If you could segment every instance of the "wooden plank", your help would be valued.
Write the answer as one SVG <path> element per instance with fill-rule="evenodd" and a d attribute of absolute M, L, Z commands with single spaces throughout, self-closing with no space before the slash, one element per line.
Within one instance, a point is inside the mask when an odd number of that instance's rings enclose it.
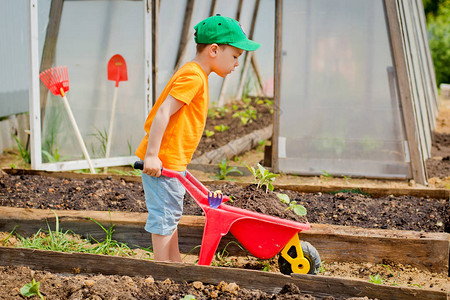
<path fill-rule="evenodd" d="M 235 140 L 234 140 L 227 144 L 214 150 L 207 152 L 200 156 L 192 160 L 191 163 L 196 164 L 200 163 L 203 164 L 216 164 L 220 162 L 223 158 L 229 159 L 233 157 L 241 154 L 254 148 L 258 145 L 259 141 L 268 139 L 272 132 L 272 125 L 267 127 L 253 132 Z"/>
<path fill-rule="evenodd" d="M 160 0 L 151 1 L 152 9 L 152 107 L 156 103 L 157 97 L 157 89 L 158 67 L 158 40 L 159 14 Z"/>
<path fill-rule="evenodd" d="M 358 262 L 384 263 L 388 261 L 411 265 L 423 270 L 428 270 L 432 272 L 447 273 L 449 269 L 450 235 L 446 233 L 431 233 L 397 230 L 367 229 L 355 227 L 323 224 L 311 224 L 311 230 L 302 232 L 300 236 L 302 240 L 308 241 L 318 249 L 322 260 L 343 262 L 347 261 Z M 105 239 L 105 232 L 89 218 L 96 220 L 105 226 L 115 225 L 114 239 L 132 246 L 148 247 L 151 243 L 150 235 L 144 229 L 147 213 L 113 212 L 85 211 L 57 211 L 62 231 L 71 230 L 86 237 L 91 236 L 98 240 Z M 37 232 L 40 228 L 47 230 L 48 223 L 53 230 L 55 222 L 55 215 L 50 210 L 0 207 L 0 231 L 10 232 L 17 226 L 16 230 L 20 235 L 29 236 Z M 197 246 L 201 245 L 205 216 L 182 216 L 179 226 L 179 242 L 181 251 L 187 253 Z M 219 249 L 227 248 L 230 255 L 248 255 L 247 251 L 242 251 L 236 244 L 226 245 L 232 241 L 237 242 L 233 235 L 229 234 L 222 238 Z"/>
<path fill-rule="evenodd" d="M 264 85 L 258 62 L 257 63 L 256 55 L 254 52 L 253 55 L 251 57 L 251 61 L 252 67 L 254 71 L 257 78 L 258 84 L 261 90 L 262 95 L 263 93 Z M 265 94 L 264 96 L 266 96 Z"/>
<path fill-rule="evenodd" d="M 282 44 L 282 8 L 283 4 L 282 0 L 275 0 L 275 23 L 274 60 L 274 107 L 273 120 L 272 149 L 272 161 L 271 165 L 275 173 L 279 173 L 279 159 L 278 154 L 280 122 L 280 109 L 281 77 L 281 66 Z"/>
<path fill-rule="evenodd" d="M 426 233 L 410 231 L 366 229 L 348 226 L 342 226 L 323 224 L 311 224 L 311 230 L 302 232 L 300 238 L 309 242 L 317 248 L 321 256 L 327 261 L 346 262 L 369 262 L 378 264 L 391 262 L 411 265 L 423 270 L 445 274 L 449 272 L 450 235 L 446 233 Z"/>
<path fill-rule="evenodd" d="M 217 4 L 217 0 L 212 0 L 211 3 L 209 14 L 209 16 L 213 16 L 215 13 Z"/>
<path fill-rule="evenodd" d="M 241 77 L 239 83 L 238 90 L 236 95 L 236 99 L 242 99 L 242 97 L 244 86 L 247 76 L 248 72 L 254 52 L 246 52 L 245 55 L 243 70 L 241 74 Z M 254 5 L 253 13 L 251 23 L 250 30 L 248 38 L 251 40 L 253 39 L 258 12 L 259 8 L 260 0 L 256 0 L 255 4 Z"/>
<path fill-rule="evenodd" d="M 388 26 L 389 34 L 393 57 L 399 88 L 399 93 L 402 107 L 403 119 L 405 126 L 406 138 L 408 143 L 409 153 L 411 161 L 412 176 L 417 183 L 423 184 L 427 183 L 426 171 L 420 150 L 420 143 L 418 139 L 418 134 L 416 131 L 416 127 L 411 90 L 409 85 L 408 72 L 405 59 L 405 54 L 402 42 L 402 35 L 398 18 L 399 17 L 395 0 L 384 0 Z"/>
<path fill-rule="evenodd" d="M 177 54 L 175 62 L 174 71 L 178 70 L 179 67 L 181 62 L 185 55 L 189 37 L 190 28 L 195 0 L 188 0 L 186 4 L 184 19 L 182 30 L 181 32 L 179 45 Z"/>
<path fill-rule="evenodd" d="M 217 102 L 218 107 L 220 107 L 224 105 L 225 103 L 225 94 L 227 90 L 229 81 L 230 80 L 230 76 L 227 76 L 223 79 L 221 88 Z M 238 7 L 237 7 L 235 20 L 240 21 L 240 16 L 243 3 L 243 0 L 239 0 Z"/>
<path fill-rule="evenodd" d="M 274 189 L 285 189 L 300 192 L 311 193 L 324 192 L 322 193 L 333 192 L 342 190 L 359 189 L 363 192 L 367 193 L 374 197 L 379 197 L 391 195 L 398 196 L 404 195 L 418 197 L 427 197 L 435 199 L 446 199 L 450 198 L 450 190 L 446 189 L 436 188 L 405 187 L 403 188 L 393 187 L 366 187 L 352 184 L 346 185 L 333 185 L 281 184 L 274 184 Z M 5 168 L 1 170 L 10 175 L 31 175 L 44 176 L 58 178 L 89 179 L 103 179 L 110 178 L 116 180 L 124 180 L 128 182 L 141 182 L 141 176 L 130 176 L 110 174 L 111 175 L 99 174 L 91 174 L 67 172 L 55 172 L 34 170 Z M 209 180 L 202 180 L 202 183 L 206 185 L 215 184 L 223 184 L 227 181 Z M 199 163 L 192 162 L 192 168 L 188 164 L 188 169 L 206 169 L 206 167 L 201 167 L 201 162 Z M 252 182 L 235 182 L 236 185 L 245 186 Z M 195 165 L 200 165 L 199 168 Z"/>
<path fill-rule="evenodd" d="M 156 280 L 164 280 L 168 278 L 177 282 L 186 282 L 200 281 L 206 284 L 217 284 L 222 281 L 229 282 L 234 282 L 242 288 L 253 289 L 259 289 L 268 293 L 277 293 L 288 283 L 296 284 L 303 293 L 309 293 L 314 296 L 323 297 L 330 296 L 339 298 L 344 297 L 365 297 L 384 299 L 447 299 L 447 293 L 423 289 L 377 285 L 361 280 L 340 279 L 331 277 L 307 275 L 298 275 L 288 276 L 276 273 L 249 270 L 175 263 L 157 262 L 145 260 L 102 255 L 71 253 L 64 253 L 49 251 L 0 247 L 0 265 L 7 266 L 26 266 L 37 269 L 58 273 L 73 273 L 115 275 L 138 276 L 151 276 Z"/>
<path fill-rule="evenodd" d="M 40 73 L 52 67 L 53 63 L 54 63 L 56 47 L 60 24 L 64 0 L 52 0 L 50 5 L 49 20 L 47 25 L 47 29 L 43 49 L 40 69 Z M 41 120 L 41 127 L 43 126 L 46 104 L 48 96 L 49 89 L 41 82 L 40 87 L 40 98 Z"/>

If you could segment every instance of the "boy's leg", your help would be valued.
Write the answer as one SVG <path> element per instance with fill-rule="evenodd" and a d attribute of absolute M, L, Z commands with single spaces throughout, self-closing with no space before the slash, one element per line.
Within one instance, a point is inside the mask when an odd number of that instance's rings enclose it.
<path fill-rule="evenodd" d="M 147 219 L 145 230 L 152 233 L 152 239 L 155 261 L 168 261 L 181 262 L 181 258 L 178 246 L 178 236 L 177 225 L 181 217 L 183 208 L 183 201 L 185 190 L 181 183 L 176 178 L 160 177 L 153 177 L 143 173 L 142 180 L 145 193 L 146 205 L 149 213 Z"/>
<path fill-rule="evenodd" d="M 182 262 L 178 246 L 178 234 L 177 229 L 170 235 L 166 235 L 152 234 L 152 240 L 154 256 L 154 261 L 163 261 Z"/>

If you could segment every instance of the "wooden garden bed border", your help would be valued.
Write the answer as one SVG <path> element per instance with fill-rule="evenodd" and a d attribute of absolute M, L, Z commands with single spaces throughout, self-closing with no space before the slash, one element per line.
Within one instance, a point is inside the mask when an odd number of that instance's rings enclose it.
<path fill-rule="evenodd" d="M 300 238 L 309 242 L 317 248 L 323 260 L 330 262 L 360 262 L 383 263 L 394 262 L 412 266 L 435 273 L 449 273 L 450 241 L 450 234 L 444 233 L 431 233 L 397 230 L 369 229 L 356 227 L 321 224 L 311 224 L 311 230 L 301 232 Z M 127 243 L 131 247 L 135 246 L 148 247 L 152 244 L 150 236 L 144 229 L 147 213 L 92 211 L 79 211 L 57 210 L 60 226 L 63 231 L 70 230 L 85 237 L 91 236 L 97 240 L 105 239 L 105 232 L 89 218 L 93 219 L 107 227 L 113 224 L 115 230 L 113 238 L 118 241 Z M 0 207 L 0 231 L 10 232 L 14 230 L 21 235 L 29 236 L 35 233 L 40 229 L 47 230 L 49 224 L 54 231 L 55 223 L 55 215 L 51 210 L 7 207 Z M 205 218 L 201 216 L 182 216 L 178 227 L 180 252 L 198 254 L 198 250 L 191 250 L 201 244 Z M 249 254 L 235 244 L 229 242 L 236 240 L 231 234 L 227 234 L 221 241 L 218 250 L 226 247 L 230 255 L 244 256 Z"/>
<path fill-rule="evenodd" d="M 298 185 L 286 184 L 274 184 L 275 189 L 285 189 L 299 192 L 312 193 L 322 192 L 323 193 L 360 188 L 359 189 L 363 192 L 367 193 L 374 197 L 378 197 L 391 195 L 398 196 L 407 195 L 405 196 L 426 197 L 437 199 L 450 199 L 450 189 L 436 188 L 406 187 L 402 188 L 388 187 L 363 187 L 355 185 L 312 185 L 302 184 Z M 59 178 L 88 179 L 102 179 L 111 178 L 117 180 L 124 180 L 128 182 L 141 182 L 141 176 L 130 176 L 110 174 L 91 174 L 87 173 L 61 172 L 57 172 L 37 170 L 19 169 L 3 168 L 2 171 L 10 175 L 35 175 Z M 202 183 L 206 185 L 213 184 L 223 184 L 227 181 L 209 180 L 202 180 Z M 188 169 L 195 169 L 204 170 L 208 165 L 196 164 L 188 167 Z M 232 182 L 235 184 L 245 186 L 249 184 L 249 182 Z"/>
<path fill-rule="evenodd" d="M 200 281 L 206 284 L 217 284 L 222 281 L 229 282 L 234 282 L 242 288 L 257 289 L 270 293 L 278 293 L 285 284 L 292 283 L 299 287 L 302 293 L 307 293 L 319 297 L 332 296 L 337 298 L 344 297 L 365 297 L 384 299 L 419 299 L 448 300 L 448 293 L 444 292 L 415 288 L 397 287 L 373 284 L 362 280 L 344 279 L 323 276 L 305 275 L 297 274 L 288 276 L 277 273 L 219 267 L 201 266 L 191 264 L 167 263 L 121 257 L 78 253 L 65 253 L 49 251 L 14 248 L 0 247 L 0 266 L 25 266 L 36 269 L 59 273 L 68 273 L 95 274 L 100 273 L 104 275 L 151 276 L 156 280 L 164 280 L 168 278 L 176 282 L 186 282 Z"/>

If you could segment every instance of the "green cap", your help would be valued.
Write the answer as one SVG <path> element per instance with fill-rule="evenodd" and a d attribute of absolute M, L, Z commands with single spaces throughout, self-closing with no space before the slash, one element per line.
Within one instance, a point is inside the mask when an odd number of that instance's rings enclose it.
<path fill-rule="evenodd" d="M 247 38 L 240 24 L 235 20 L 231 18 L 218 15 L 207 18 L 200 22 L 194 27 L 195 31 L 195 42 L 199 44 L 227 44 L 246 51 L 253 51 L 258 49 L 261 45 Z"/>

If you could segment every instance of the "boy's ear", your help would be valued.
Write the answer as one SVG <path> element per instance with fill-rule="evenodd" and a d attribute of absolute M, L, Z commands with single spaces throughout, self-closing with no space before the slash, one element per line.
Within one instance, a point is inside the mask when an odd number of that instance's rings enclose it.
<path fill-rule="evenodd" d="M 217 54 L 218 49 L 219 51 L 219 47 L 218 45 L 214 43 L 215 44 L 211 44 L 208 48 L 208 53 L 210 57 L 215 58 Z"/>

